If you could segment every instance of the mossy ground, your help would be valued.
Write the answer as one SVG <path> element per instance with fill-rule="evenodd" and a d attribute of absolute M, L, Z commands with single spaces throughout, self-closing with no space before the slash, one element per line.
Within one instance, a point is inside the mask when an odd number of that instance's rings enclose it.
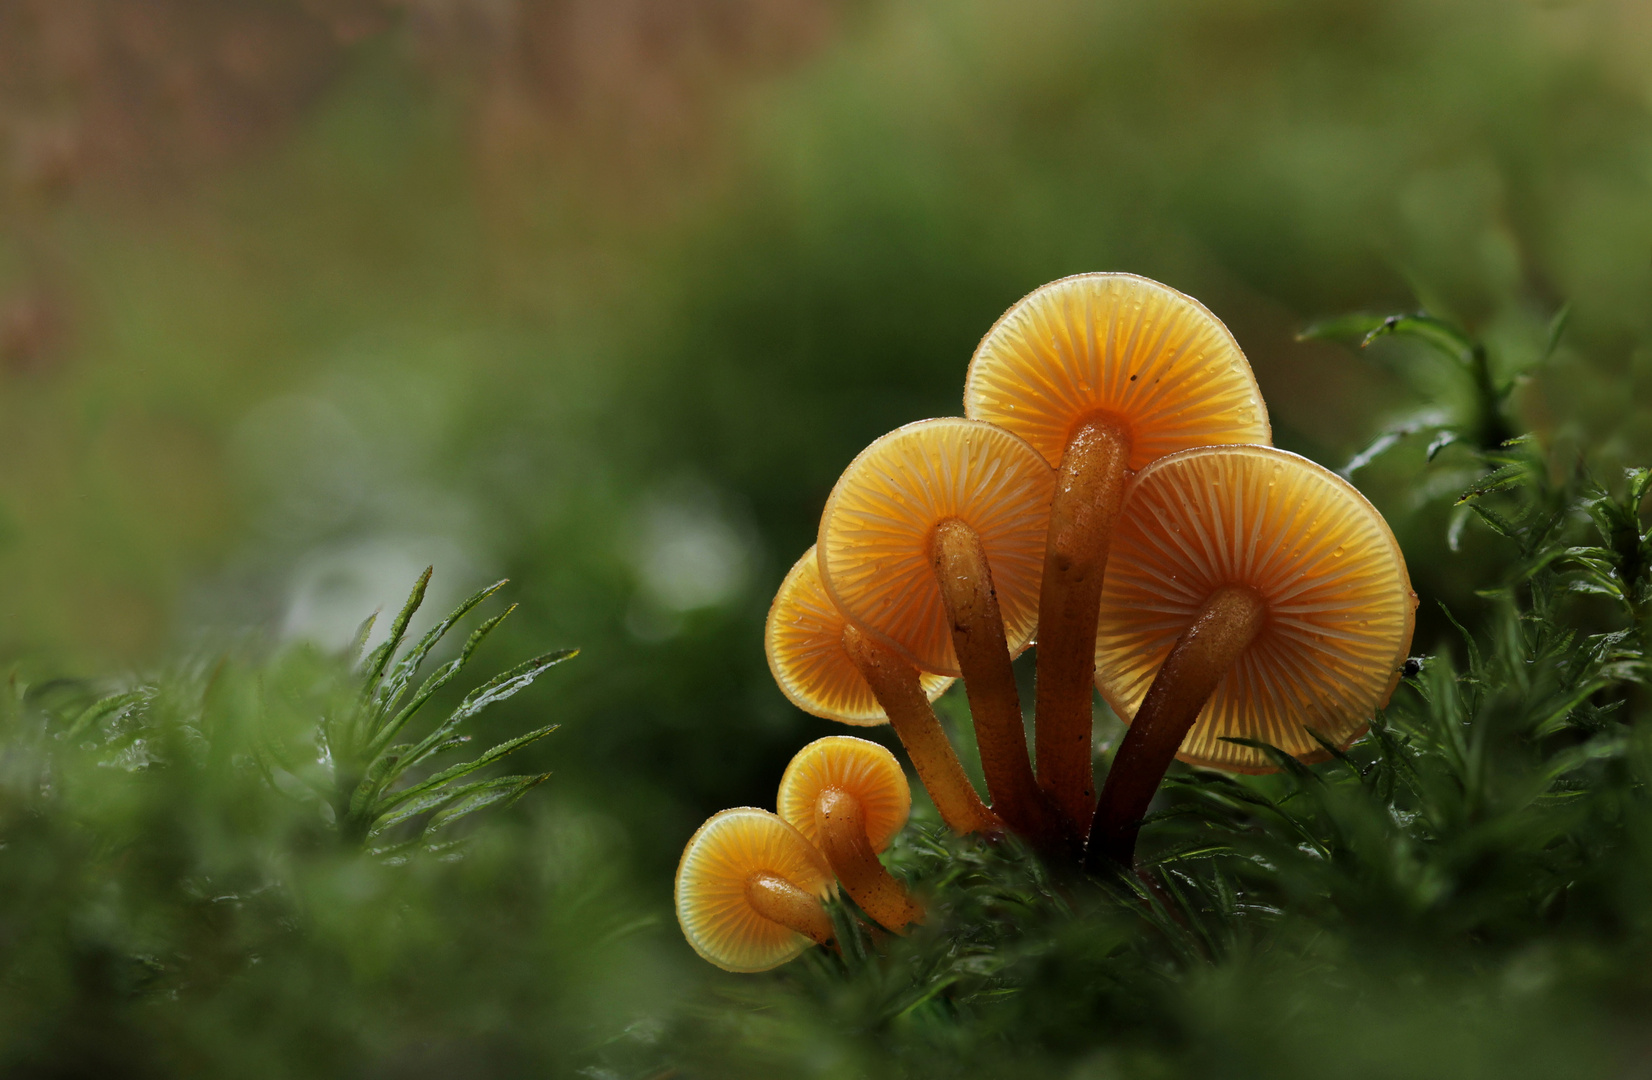
<path fill-rule="evenodd" d="M 595 1076 L 1018 1076 L 1032 1068 L 1072 1076 L 1586 1076 L 1633 1071 L 1652 978 L 1652 736 L 1645 725 L 1652 540 L 1638 512 L 1652 473 L 1634 470 L 1607 487 L 1523 437 L 1487 444 L 1465 435 L 1452 453 L 1478 476 L 1458 500 L 1503 546 L 1501 584 L 1485 591 L 1486 613 L 1443 649 L 1408 661 L 1403 683 L 1364 739 L 1311 768 L 1275 751 L 1278 773 L 1248 777 L 1177 767 L 1145 827 L 1137 874 L 1096 877 L 1037 857 L 1017 841 L 951 837 L 924 803 L 887 858 L 929 903 L 929 919 L 904 939 L 869 929 L 845 899 L 836 906 L 840 943 L 760 977 L 674 971 L 651 987 L 649 953 L 673 933 L 656 904 L 627 904 L 602 848 L 619 838 L 552 801 L 527 818 L 474 814 L 536 794 L 544 775 L 494 778 L 490 764 L 549 733 L 539 729 L 457 767 L 423 757 L 460 749 L 480 708 L 524 689 L 563 654 L 520 665 L 452 703 L 439 723 L 401 706 L 441 701 L 498 615 L 423 686 L 417 666 L 442 635 L 402 638 L 425 581 L 377 650 L 212 656 L 110 695 L 84 681 L 12 679 L 6 699 L 0 878 L 7 959 L 0 1047 L 10 1070 L 145 1075 L 197 1069 L 266 1073 L 442 1068 L 450 1060 L 491 1075 L 546 1068 Z M 489 600 L 493 586 L 464 603 L 442 630 Z"/>

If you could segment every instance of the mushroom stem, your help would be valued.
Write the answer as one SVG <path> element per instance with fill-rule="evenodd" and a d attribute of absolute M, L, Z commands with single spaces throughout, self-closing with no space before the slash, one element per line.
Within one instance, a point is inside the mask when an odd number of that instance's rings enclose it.
<path fill-rule="evenodd" d="M 993 813 L 985 806 L 964 771 L 944 731 L 920 685 L 918 670 L 891 650 L 879 644 L 851 624 L 842 630 L 842 645 L 870 687 L 946 825 L 961 836 L 976 831 L 992 831 L 1001 827 Z"/>
<path fill-rule="evenodd" d="M 868 837 L 863 806 L 853 795 L 836 788 L 825 788 L 819 796 L 815 807 L 817 830 L 823 852 L 837 877 L 861 909 L 876 922 L 898 935 L 905 932 L 906 925 L 923 919 L 923 911 L 911 898 L 904 886 L 891 875 L 879 860 Z"/>
<path fill-rule="evenodd" d="M 1005 630 L 984 548 L 975 530 L 954 517 L 937 524 L 930 540 L 931 561 L 950 624 L 953 644 L 971 708 L 983 770 L 994 811 L 1014 829 L 1045 849 L 1059 844 L 1062 834 L 1056 815 L 1046 802 L 1033 775 Z"/>
<path fill-rule="evenodd" d="M 1081 841 L 1092 814 L 1095 792 L 1091 741 L 1097 625 L 1102 585 L 1112 531 L 1123 499 L 1129 453 L 1128 436 L 1114 421 L 1096 416 L 1076 426 L 1061 458 L 1049 521 L 1040 600 L 1037 657 L 1035 750 L 1039 783 L 1061 815 L 1069 834 Z"/>
<path fill-rule="evenodd" d="M 1177 639 L 1158 672 L 1117 751 L 1096 805 L 1086 855 L 1086 868 L 1096 872 L 1108 863 L 1130 867 L 1141 822 L 1166 770 L 1213 692 L 1264 625 L 1267 607 L 1257 591 L 1245 586 L 1225 586 L 1212 593 L 1187 629 Z"/>
<path fill-rule="evenodd" d="M 761 871 L 752 874 L 745 883 L 745 896 L 754 911 L 763 918 L 782 925 L 822 945 L 829 943 L 835 936 L 831 919 L 819 899 L 779 875 Z"/>

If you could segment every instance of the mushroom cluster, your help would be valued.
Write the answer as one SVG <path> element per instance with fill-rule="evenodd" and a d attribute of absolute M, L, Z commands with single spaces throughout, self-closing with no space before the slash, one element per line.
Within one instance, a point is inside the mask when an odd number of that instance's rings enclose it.
<path fill-rule="evenodd" d="M 1308 460 L 1272 447 L 1266 408 L 1244 355 L 1224 325 L 1195 299 L 1133 274 L 1084 274 L 1045 285 L 1016 304 L 987 332 L 967 368 L 964 417 L 917 421 L 878 439 L 852 461 L 825 502 L 817 542 L 786 575 L 767 618 L 766 647 L 772 673 L 788 699 L 811 714 L 855 725 L 890 724 L 946 825 L 957 834 L 1015 832 L 1052 858 L 1081 860 L 1090 871 L 1132 866 L 1137 832 L 1171 760 L 1246 773 L 1273 769 L 1262 743 L 1312 763 L 1353 743 L 1393 692 L 1411 639 L 1416 604 L 1400 549 L 1380 514 L 1346 481 Z M 746 807 L 717 814 L 690 840 L 677 876 L 677 909 L 686 938 L 710 961 L 737 972 L 770 968 L 833 936 L 823 902 L 839 881 L 866 917 L 900 934 L 924 911 L 876 857 L 906 821 L 911 796 L 898 761 L 878 744 L 837 736 L 804 747 L 785 772 L 774 813 Z M 961 676 L 969 700 L 990 806 L 970 782 L 930 704 Z M 1092 722 L 1095 690 L 1128 726 L 1100 791 L 1095 791 Z M 1036 641 L 1033 766 L 1011 661 Z"/>

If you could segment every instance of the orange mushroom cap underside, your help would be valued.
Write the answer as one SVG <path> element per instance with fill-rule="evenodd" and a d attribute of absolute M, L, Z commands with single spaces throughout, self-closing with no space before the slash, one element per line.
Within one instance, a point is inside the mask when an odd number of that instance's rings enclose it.
<path fill-rule="evenodd" d="M 704 823 L 687 844 L 677 874 L 675 892 L 678 919 L 686 939 L 705 960 L 734 973 L 765 971 L 798 956 L 813 943 L 806 937 L 756 913 L 746 898 L 746 883 L 753 873 L 766 872 L 779 876 L 805 891 L 824 898 L 833 890 L 835 878 L 821 853 L 797 831 L 776 815 L 758 808 L 740 807 L 720 812 Z"/>
<path fill-rule="evenodd" d="M 772 603 L 765 629 L 765 647 L 771 671 L 784 695 L 802 710 L 827 719 L 862 726 L 888 723 L 888 718 L 841 643 L 847 620 L 823 588 L 813 545 L 787 574 Z M 919 686 L 932 702 L 955 681 L 950 676 L 921 673 Z"/>
<path fill-rule="evenodd" d="M 956 518 L 976 530 L 986 554 L 1012 655 L 1025 650 L 1036 629 L 1044 547 L 1055 471 L 1024 441 L 1000 427 L 960 418 L 942 418 L 911 423 L 877 440 L 851 463 L 829 497 L 821 523 L 818 547 L 820 573 L 827 592 L 847 617 L 927 671 L 959 675 L 946 612 L 930 560 L 929 543 L 937 523 Z"/>
<path fill-rule="evenodd" d="M 1256 749 L 1221 740 L 1237 736 L 1271 744 L 1307 762 L 1328 756 L 1309 728 L 1333 746 L 1345 747 L 1363 734 L 1375 709 L 1388 703 L 1412 638 L 1416 601 L 1399 547 L 1382 516 L 1344 479 L 1305 459 L 1264 446 L 1193 449 L 1159 460 L 1134 478 L 1114 537 L 1102 601 L 1096 652 L 1098 689 L 1120 717 L 1132 718 L 1166 655 L 1210 594 L 1224 585 L 1247 584 L 1261 595 L 1268 609 L 1264 626 L 1219 685 L 1183 743 L 1178 757 L 1190 763 L 1239 771 L 1272 772 L 1272 760 Z"/>
<path fill-rule="evenodd" d="M 896 757 L 884 747 L 870 741 L 848 736 L 828 736 L 807 745 L 793 757 L 782 778 L 777 799 L 778 815 L 819 847 L 822 841 L 817 832 L 816 805 L 821 792 L 833 787 L 855 797 L 862 807 L 868 839 L 874 851 L 884 850 L 910 817 L 911 789 Z"/>
<path fill-rule="evenodd" d="M 1266 444 L 1272 440 L 1267 411 L 1247 360 L 1227 328 L 1199 302 L 1157 282 L 1131 274 L 1101 273 L 1070 276 L 1042 287 L 1014 305 L 983 338 L 970 364 L 965 387 L 965 415 L 1005 427 L 1028 441 L 1053 465 L 1059 465 L 1075 425 L 1099 413 L 1123 428 L 1130 442 L 1129 468 L 1139 469 L 1163 455 L 1193 447 L 1218 444 Z"/>

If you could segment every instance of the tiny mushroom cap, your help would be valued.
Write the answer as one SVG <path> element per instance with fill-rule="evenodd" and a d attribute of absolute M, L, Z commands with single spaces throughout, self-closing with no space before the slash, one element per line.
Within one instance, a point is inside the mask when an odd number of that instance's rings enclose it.
<path fill-rule="evenodd" d="M 820 579 L 815 546 L 811 546 L 787 574 L 770 608 L 765 629 L 765 649 L 772 674 L 787 699 L 804 711 L 826 719 L 862 726 L 888 723 L 888 717 L 843 646 L 843 631 L 849 622 L 827 594 Z M 921 673 L 918 681 L 926 697 L 933 702 L 955 681 L 949 676 Z"/>
<path fill-rule="evenodd" d="M 883 851 L 909 818 L 911 802 L 910 786 L 895 756 L 880 744 L 849 736 L 828 736 L 809 744 L 796 754 L 782 776 L 777 801 L 778 815 L 818 846 L 823 845 L 817 829 L 816 805 L 822 791 L 835 788 L 854 797 L 862 807 L 868 841 L 874 851 Z"/>
<path fill-rule="evenodd" d="M 799 832 L 776 815 L 758 808 L 740 807 L 719 812 L 703 824 L 687 844 L 677 872 L 675 891 L 677 916 L 686 939 L 704 959 L 731 972 L 761 972 L 791 960 L 813 944 L 808 937 L 758 914 L 747 898 L 747 885 L 754 875 L 771 874 L 816 897 L 826 898 L 835 888 L 834 876 L 823 855 Z"/>
<path fill-rule="evenodd" d="M 960 520 L 978 535 L 990 569 L 1011 655 L 1025 651 L 1036 629 L 1048 512 L 1055 472 L 1029 444 L 999 426 L 959 418 L 940 418 L 911 423 L 878 439 L 858 455 L 834 486 L 821 520 L 818 549 L 821 578 L 828 594 L 851 621 L 928 671 L 949 675 L 960 674 L 949 621 L 932 566 L 930 544 L 939 523 Z"/>
<path fill-rule="evenodd" d="M 1090 273 L 1064 278 L 1037 289 L 1008 310 L 983 338 L 970 364 L 965 387 L 965 415 L 1005 427 L 1030 442 L 1053 465 L 1059 465 L 1074 430 L 1083 422 L 1100 416 L 1121 427 L 1129 442 L 1129 468 L 1140 469 L 1160 456 L 1191 447 L 1219 444 L 1266 444 L 1272 440 L 1267 411 L 1248 363 L 1228 329 L 1198 301 L 1155 281 L 1126 273 Z"/>
<path fill-rule="evenodd" d="M 1401 550 L 1380 513 L 1347 481 L 1309 460 L 1268 446 L 1198 448 L 1162 458 L 1135 476 L 1113 547 L 1103 594 L 1096 653 L 1098 689 L 1120 717 L 1133 718 L 1163 661 L 1209 597 L 1227 585 L 1253 589 L 1265 606 L 1262 626 L 1211 695 L 1176 756 L 1189 763 L 1243 772 L 1273 772 L 1272 760 L 1256 748 L 1223 741 L 1235 736 L 1267 743 L 1309 763 L 1330 756 L 1309 729 L 1334 747 L 1346 747 L 1366 731 L 1374 710 L 1386 704 L 1397 685 L 1412 637 L 1416 604 Z"/>

